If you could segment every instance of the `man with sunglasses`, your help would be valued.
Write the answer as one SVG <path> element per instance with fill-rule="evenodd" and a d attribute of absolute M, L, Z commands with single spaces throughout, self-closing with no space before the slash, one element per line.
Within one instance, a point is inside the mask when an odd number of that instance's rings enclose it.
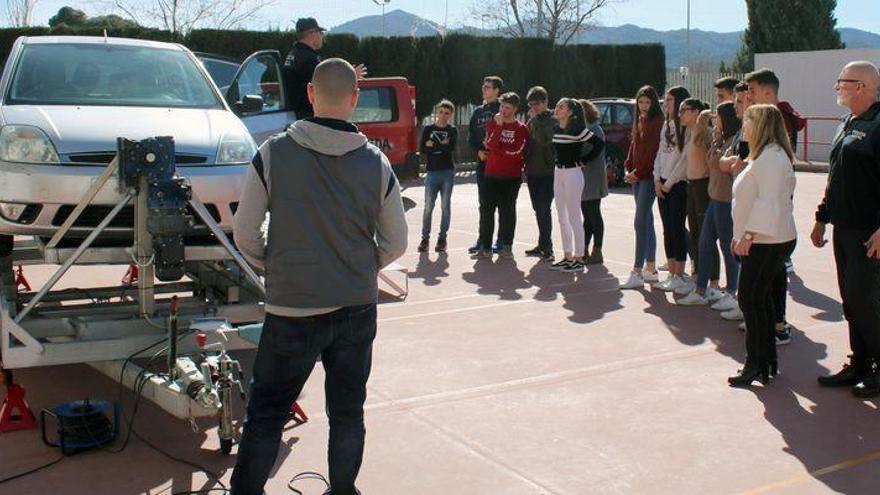
<path fill-rule="evenodd" d="M 825 236 L 826 224 L 831 223 L 834 227 L 832 243 L 844 313 L 849 325 L 850 346 L 852 351 L 851 362 L 837 373 L 819 377 L 819 384 L 830 387 L 851 386 L 853 394 L 860 398 L 880 397 L 880 280 L 880 72 L 871 62 L 857 61 L 845 66 L 835 84 L 838 104 L 851 110 L 838 129 L 831 148 L 829 177 L 825 193 L 816 213 L 816 221 L 811 236 L 812 243 L 821 249 L 827 242 Z"/>

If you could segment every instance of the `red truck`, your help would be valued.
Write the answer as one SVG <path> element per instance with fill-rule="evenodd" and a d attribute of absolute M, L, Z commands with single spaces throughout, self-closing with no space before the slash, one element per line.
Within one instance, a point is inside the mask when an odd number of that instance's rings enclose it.
<path fill-rule="evenodd" d="M 281 90 L 281 68 L 284 62 L 278 50 L 264 50 L 252 54 L 242 62 L 232 58 L 212 54 L 196 53 L 207 71 L 245 124 L 256 142 L 260 143 L 268 137 L 283 130 L 296 116 L 288 108 L 286 97 Z M 415 87 L 410 85 L 405 77 L 388 77 L 384 78 L 367 78 L 359 82 L 360 93 L 359 100 L 353 119 L 370 141 L 385 153 L 392 165 L 400 181 L 418 178 L 419 168 L 417 122 L 415 103 Z M 262 103 L 262 109 L 244 108 L 244 96 L 260 96 Z"/>

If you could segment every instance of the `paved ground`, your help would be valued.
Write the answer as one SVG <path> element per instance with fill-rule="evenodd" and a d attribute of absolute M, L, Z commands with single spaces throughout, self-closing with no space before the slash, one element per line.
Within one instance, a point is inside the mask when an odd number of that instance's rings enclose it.
<path fill-rule="evenodd" d="M 606 264 L 578 276 L 555 273 L 521 254 L 537 237 L 525 188 L 519 198 L 516 260 L 472 262 L 465 253 L 476 231 L 475 187 L 469 177 L 460 177 L 455 192 L 449 255 L 415 253 L 422 209 L 408 211 L 411 249 L 401 262 L 411 268 L 409 300 L 381 305 L 367 413 L 367 452 L 359 483 L 367 495 L 493 494 L 778 494 L 877 493 L 880 482 L 880 423 L 877 419 L 879 401 L 857 401 L 846 390 L 819 389 L 814 377 L 845 362 L 848 345 L 838 299 L 830 250 L 815 250 L 806 239 L 825 176 L 799 172 L 796 205 L 801 242 L 795 254 L 788 317 L 796 329 L 793 342 L 779 351 L 783 374 L 766 387 L 747 390 L 729 389 L 725 379 L 739 368 L 744 354 L 742 333 L 709 309 L 676 307 L 668 294 L 652 291 L 618 291 L 616 277 L 626 274 L 633 255 L 633 198 L 618 190 L 602 204 L 606 220 Z M 217 486 L 201 473 L 163 458 L 136 439 L 123 454 L 86 453 L 32 476 L 0 486 L 0 494 L 159 494 Z M 266 493 L 284 495 L 288 478 L 306 469 L 326 472 L 326 424 L 320 368 L 307 385 L 302 402 L 312 421 L 285 433 L 277 468 Z M 214 429 L 193 433 L 188 426 L 149 404 L 138 414 L 137 429 L 150 440 L 178 455 L 216 469 L 227 482 L 235 459 L 218 455 Z M 35 410 L 85 396 L 115 398 L 115 384 L 84 365 L 21 371 L 18 375 Z M 34 431 L 0 434 L 0 478 L 52 459 L 57 453 L 43 446 Z M 69 285 L 119 279 L 122 268 L 78 270 Z M 404 193 L 422 205 L 422 188 L 413 186 Z M 308 495 L 322 493 L 318 485 L 305 485 Z M 32 278 L 46 277 L 46 272 L 33 269 Z"/>

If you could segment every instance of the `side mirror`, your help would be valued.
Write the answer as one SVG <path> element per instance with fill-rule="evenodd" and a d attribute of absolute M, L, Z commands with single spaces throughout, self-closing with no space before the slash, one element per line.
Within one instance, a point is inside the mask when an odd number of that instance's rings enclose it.
<path fill-rule="evenodd" d="M 245 95 L 241 101 L 234 103 L 236 114 L 243 115 L 255 113 L 262 111 L 264 105 L 264 101 L 262 97 L 257 95 Z"/>

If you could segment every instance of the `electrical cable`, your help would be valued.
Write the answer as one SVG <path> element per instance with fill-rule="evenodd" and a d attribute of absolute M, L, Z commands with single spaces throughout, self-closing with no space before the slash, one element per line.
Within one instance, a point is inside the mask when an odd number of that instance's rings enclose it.
<path fill-rule="evenodd" d="M 317 480 L 321 481 L 325 484 L 325 488 L 330 488 L 330 484 L 323 475 L 319 473 L 310 471 L 305 471 L 307 472 L 302 472 L 292 477 L 289 481 L 287 487 L 297 495 L 304 495 L 304 493 L 293 486 L 293 482 L 304 480 Z"/>
<path fill-rule="evenodd" d="M 0 479 L 0 484 L 12 481 L 29 475 L 50 467 L 58 463 L 63 460 L 66 456 L 62 455 L 54 460 L 50 462 L 45 464 L 21 473 L 16 474 L 5 478 Z"/>

